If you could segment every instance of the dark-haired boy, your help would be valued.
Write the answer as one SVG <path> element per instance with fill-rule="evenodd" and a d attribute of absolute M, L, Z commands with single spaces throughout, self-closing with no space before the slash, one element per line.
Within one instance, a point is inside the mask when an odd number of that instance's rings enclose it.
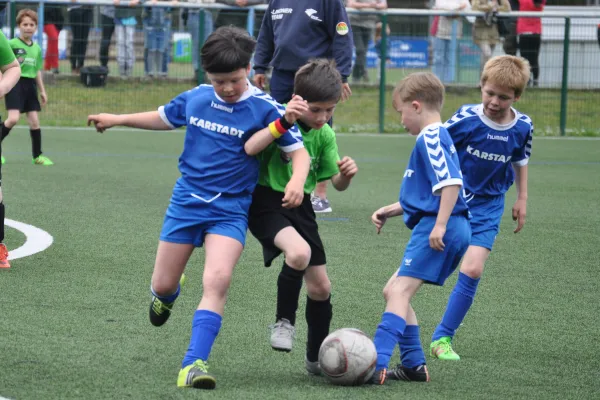
<path fill-rule="evenodd" d="M 243 250 L 248 222 L 248 212 L 258 177 L 259 163 L 255 155 L 264 148 L 265 138 L 276 139 L 278 146 L 291 157 L 295 172 L 285 189 L 284 202 L 291 207 L 299 205 L 302 199 L 304 182 L 310 165 L 310 160 L 294 122 L 307 108 L 303 99 L 296 99 L 285 109 L 266 94 L 248 83 L 247 77 L 256 41 L 244 31 L 233 27 L 222 27 L 210 35 L 201 49 L 202 65 L 213 85 L 201 85 L 180 95 L 156 111 L 125 115 L 102 114 L 88 116 L 88 123 L 93 122 L 99 132 L 117 125 L 156 130 L 168 130 L 183 126 L 187 126 L 183 152 L 179 159 L 180 178 L 176 182 L 163 224 L 151 283 L 152 301 L 150 307 L 150 322 L 159 327 L 166 322 L 180 291 L 179 282 L 185 267 L 194 249 L 205 244 L 205 263 L 203 275 L 203 295 L 193 319 L 191 338 L 177 381 L 179 387 L 213 389 L 216 385 L 216 379 L 208 374 L 207 360 L 221 326 L 222 317 L 233 270 Z M 256 139 L 249 145 L 250 136 Z"/>
<path fill-rule="evenodd" d="M 340 160 L 334 131 L 327 123 L 331 117 L 342 94 L 342 79 L 332 60 L 318 59 L 309 62 L 297 71 L 294 83 L 294 93 L 308 102 L 308 109 L 299 117 L 297 124 L 303 137 L 304 144 L 311 158 L 311 167 L 304 188 L 304 199 L 300 207 L 288 210 L 282 206 L 285 185 L 293 173 L 287 155 L 273 144 L 268 147 L 259 155 L 260 165 L 259 183 L 255 190 L 249 218 L 249 230 L 262 243 L 265 265 L 270 266 L 273 260 L 283 252 L 285 259 L 278 280 L 276 323 L 272 326 L 271 345 L 275 350 L 288 352 L 292 349 L 295 327 L 296 314 L 303 277 L 306 283 L 307 293 L 306 317 L 308 328 L 306 367 L 309 373 L 319 374 L 318 353 L 320 345 L 329 332 L 332 310 L 330 299 L 331 285 L 326 270 L 326 259 L 310 197 L 317 183 L 331 179 L 333 186 L 340 191 L 346 190 L 358 169 L 353 159 L 346 157 Z"/>

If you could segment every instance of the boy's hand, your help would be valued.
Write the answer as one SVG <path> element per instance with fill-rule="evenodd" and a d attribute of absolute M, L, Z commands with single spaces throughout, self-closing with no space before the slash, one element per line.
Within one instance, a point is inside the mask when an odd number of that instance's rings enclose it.
<path fill-rule="evenodd" d="M 285 188 L 284 195 L 282 202 L 282 206 L 285 208 L 293 208 L 297 207 L 302 203 L 304 196 L 304 182 L 297 180 L 291 179 L 288 183 Z"/>
<path fill-rule="evenodd" d="M 338 165 L 340 172 L 344 177 L 350 179 L 354 177 L 358 171 L 357 165 L 353 159 L 347 156 L 344 156 L 341 161 L 337 161 L 337 165 Z"/>
<path fill-rule="evenodd" d="M 526 213 L 526 200 L 522 199 L 518 199 L 515 203 L 512 209 L 512 215 L 513 221 L 517 221 L 517 227 L 514 231 L 514 233 L 520 232 L 523 227 L 525 223 Z"/>
<path fill-rule="evenodd" d="M 384 224 L 386 223 L 388 217 L 386 211 L 386 207 L 381 207 L 381 208 L 374 212 L 371 218 L 373 224 L 376 226 L 377 234 L 380 234 Z"/>
<path fill-rule="evenodd" d="M 47 104 L 48 97 L 47 96 L 46 92 L 41 92 L 40 95 L 41 101 L 41 105 L 44 106 Z"/>
<path fill-rule="evenodd" d="M 114 114 L 100 113 L 102 114 L 90 115 L 88 117 L 87 125 L 89 126 L 93 123 L 98 133 L 102 133 L 106 130 L 118 124 L 118 116 Z"/>
<path fill-rule="evenodd" d="M 140 0 L 130 0 L 129 5 L 128 3 L 129 7 L 134 7 L 140 3 Z"/>
<path fill-rule="evenodd" d="M 433 229 L 430 235 L 429 240 L 431 248 L 437 251 L 444 251 L 445 245 L 443 242 L 443 238 L 446 232 L 446 226 L 436 224 Z"/>
<path fill-rule="evenodd" d="M 343 83 L 342 88 L 342 94 L 341 101 L 343 102 L 349 99 L 352 94 L 352 92 L 349 83 L 345 82 L 347 83 Z"/>
<path fill-rule="evenodd" d="M 254 78 L 254 82 L 257 87 L 263 91 L 266 84 L 266 75 L 264 74 L 255 74 Z"/>
<path fill-rule="evenodd" d="M 285 114 L 285 118 L 287 122 L 293 125 L 302 115 L 308 111 L 308 104 L 302 97 L 297 95 L 293 95 L 292 99 L 287 103 Z"/>

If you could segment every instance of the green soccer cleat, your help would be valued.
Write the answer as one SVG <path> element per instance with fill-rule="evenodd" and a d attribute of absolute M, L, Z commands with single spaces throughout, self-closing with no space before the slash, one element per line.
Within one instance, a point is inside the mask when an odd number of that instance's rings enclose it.
<path fill-rule="evenodd" d="M 214 389 L 216 385 L 216 381 L 214 377 L 208 374 L 208 364 L 204 361 L 199 359 L 192 364 L 181 369 L 178 376 L 177 385 L 179 387 L 185 388 L 208 389 Z"/>
<path fill-rule="evenodd" d="M 430 355 L 441 360 L 452 361 L 456 361 L 460 360 L 460 357 L 452 348 L 451 342 L 452 338 L 450 337 L 441 337 L 441 338 L 431 343 L 430 348 Z"/>
<path fill-rule="evenodd" d="M 47 157 L 43 155 L 41 155 L 32 160 L 32 164 L 37 165 L 50 166 L 55 164 Z"/>
<path fill-rule="evenodd" d="M 0 160 L 2 165 L 5 164 L 6 161 L 4 156 L 0 156 Z"/>

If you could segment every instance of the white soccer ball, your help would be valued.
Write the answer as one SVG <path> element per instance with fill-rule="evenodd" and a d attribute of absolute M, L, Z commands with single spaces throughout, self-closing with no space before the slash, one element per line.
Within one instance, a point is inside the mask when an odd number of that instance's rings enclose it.
<path fill-rule="evenodd" d="M 333 332 L 325 338 L 320 348 L 319 355 L 319 361 L 321 369 L 325 377 L 332 383 L 336 385 L 349 386 L 355 386 L 364 384 L 367 380 L 371 378 L 376 366 L 377 354 L 375 346 L 371 339 L 360 330 L 351 328 L 343 328 Z"/>

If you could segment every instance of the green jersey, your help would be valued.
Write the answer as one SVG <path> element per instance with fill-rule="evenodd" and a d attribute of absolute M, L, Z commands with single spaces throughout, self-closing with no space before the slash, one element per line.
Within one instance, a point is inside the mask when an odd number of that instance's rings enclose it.
<path fill-rule="evenodd" d="M 317 130 L 313 129 L 306 130 L 299 124 L 297 124 L 302 135 L 304 145 L 311 158 L 310 170 L 305 183 L 304 189 L 305 193 L 311 193 L 315 188 L 317 183 L 326 180 L 340 172 L 337 163 L 340 159 L 334 131 L 328 124 Z M 274 142 L 258 155 L 260 166 L 259 179 L 258 184 L 269 187 L 274 190 L 279 192 L 283 192 L 292 175 L 292 164 L 288 155 L 283 152 Z"/>
<path fill-rule="evenodd" d="M 8 65 L 12 63 L 15 59 L 12 49 L 8 40 L 0 30 L 0 67 Z"/>
<path fill-rule="evenodd" d="M 10 45 L 21 67 L 21 77 L 26 78 L 36 78 L 37 74 L 42 68 L 43 64 L 42 59 L 42 50 L 37 43 L 33 42 L 30 45 L 26 43 L 19 38 L 10 39 Z"/>

